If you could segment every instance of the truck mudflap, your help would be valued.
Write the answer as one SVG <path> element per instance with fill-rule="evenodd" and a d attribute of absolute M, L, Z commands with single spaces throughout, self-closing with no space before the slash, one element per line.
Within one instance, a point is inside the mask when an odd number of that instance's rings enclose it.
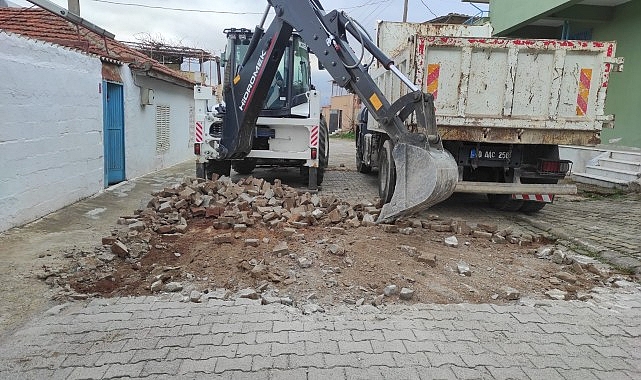
<path fill-rule="evenodd" d="M 552 203 L 554 199 L 554 194 L 513 194 L 511 199 L 529 201 L 547 203 Z"/>
<path fill-rule="evenodd" d="M 456 162 L 451 154 L 446 149 L 426 149 L 406 143 L 399 143 L 394 148 L 392 153 L 396 169 L 396 181 L 394 193 L 389 203 L 384 205 L 377 220 L 378 223 L 391 221 L 399 217 L 411 214 L 430 207 L 449 198 L 456 188 L 458 177 L 458 170 Z"/>

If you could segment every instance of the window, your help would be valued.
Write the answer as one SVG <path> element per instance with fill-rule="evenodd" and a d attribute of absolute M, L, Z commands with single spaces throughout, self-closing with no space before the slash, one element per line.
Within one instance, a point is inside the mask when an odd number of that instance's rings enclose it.
<path fill-rule="evenodd" d="M 170 105 L 156 105 L 156 152 L 161 153 L 168 151 L 170 146 Z"/>

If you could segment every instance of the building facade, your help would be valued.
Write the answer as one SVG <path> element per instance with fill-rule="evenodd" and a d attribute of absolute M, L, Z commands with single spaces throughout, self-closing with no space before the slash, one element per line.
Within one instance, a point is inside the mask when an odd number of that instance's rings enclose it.
<path fill-rule="evenodd" d="M 177 164 L 194 156 L 191 141 L 194 119 L 193 81 L 113 39 L 73 24 L 52 13 L 39 9 L 0 8 L 0 115 L 0 157 L 3 163 L 0 167 L 0 231 L 24 224 L 99 192 L 111 185 Z"/>

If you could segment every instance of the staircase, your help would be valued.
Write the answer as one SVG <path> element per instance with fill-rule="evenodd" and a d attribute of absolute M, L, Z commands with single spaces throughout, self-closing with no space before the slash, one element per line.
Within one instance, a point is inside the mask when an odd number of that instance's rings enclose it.
<path fill-rule="evenodd" d="M 630 183 L 641 178 L 641 152 L 613 151 L 605 151 L 589 161 L 586 165 L 584 173 L 572 173 L 572 179 L 576 182 L 589 184 L 601 187 L 627 189 Z"/>

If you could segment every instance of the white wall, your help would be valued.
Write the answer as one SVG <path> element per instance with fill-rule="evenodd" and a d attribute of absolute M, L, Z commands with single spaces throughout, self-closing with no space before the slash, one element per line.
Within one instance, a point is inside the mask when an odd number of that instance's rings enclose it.
<path fill-rule="evenodd" d="M 126 178 L 130 179 L 183 162 L 194 157 L 193 152 L 193 146 L 189 144 L 190 138 L 190 110 L 194 107 L 193 88 L 186 88 L 152 78 L 139 76 L 133 77 L 131 72 L 127 66 L 123 66 L 121 75 L 124 82 L 125 110 L 125 146 Z M 156 109 L 157 105 L 170 105 L 170 146 L 168 151 L 160 153 L 156 151 Z M 140 87 L 154 89 L 155 99 L 152 105 L 140 106 Z"/>
<path fill-rule="evenodd" d="M 97 192 L 103 188 L 103 169 L 102 102 L 99 87 L 101 80 L 101 63 L 99 59 L 58 46 L 0 32 L 0 231 L 31 221 Z"/>

